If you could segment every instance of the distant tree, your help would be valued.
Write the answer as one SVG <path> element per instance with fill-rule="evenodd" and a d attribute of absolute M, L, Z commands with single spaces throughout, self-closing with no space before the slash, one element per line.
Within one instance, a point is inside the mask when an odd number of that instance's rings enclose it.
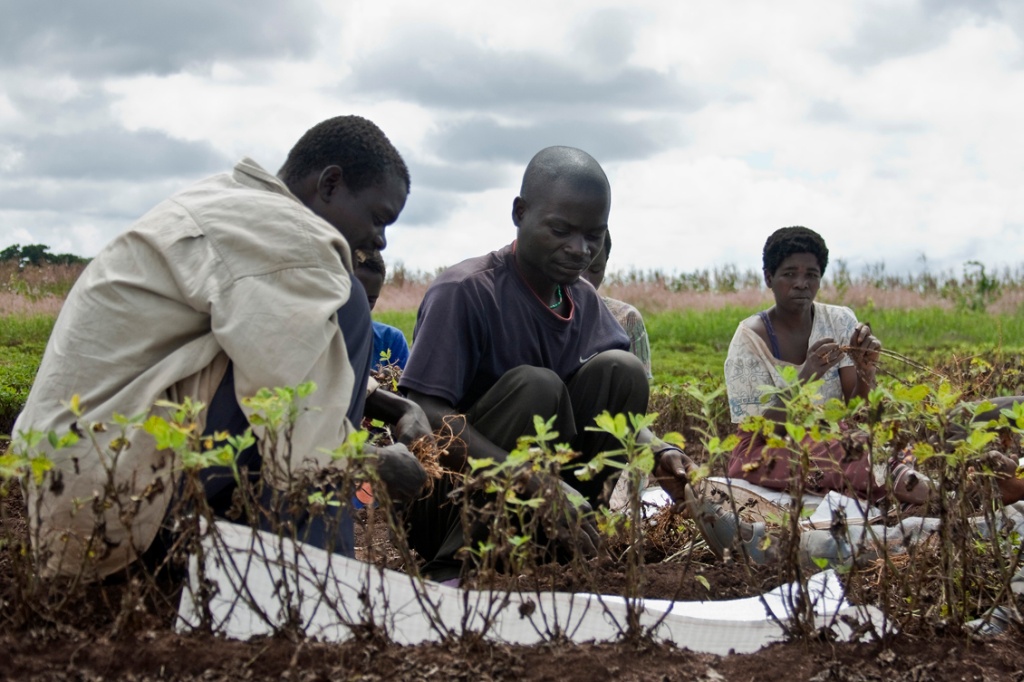
<path fill-rule="evenodd" d="M 22 247 L 20 260 L 22 264 L 29 264 L 38 266 L 48 261 L 48 256 L 51 256 L 48 252 L 49 246 L 41 244 L 33 244 Z"/>
<path fill-rule="evenodd" d="M 86 263 L 90 260 L 70 253 L 60 253 L 58 254 L 47 254 L 47 262 L 55 264 L 66 265 L 82 263 Z"/>
<path fill-rule="evenodd" d="M 0 262 L 4 262 L 13 261 L 20 262 L 21 254 L 21 249 L 19 244 L 15 244 L 0 250 Z"/>
<path fill-rule="evenodd" d="M 23 246 L 15 244 L 0 250 L 0 262 L 15 261 L 21 266 L 30 265 L 39 266 L 45 264 L 66 264 L 85 263 L 89 260 L 73 254 L 66 253 L 56 254 L 49 253 L 49 246 L 42 244 L 34 244 Z"/>

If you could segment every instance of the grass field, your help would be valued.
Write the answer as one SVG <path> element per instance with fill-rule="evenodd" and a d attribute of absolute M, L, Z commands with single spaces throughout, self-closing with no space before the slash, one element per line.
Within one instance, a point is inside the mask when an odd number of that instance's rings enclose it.
<path fill-rule="evenodd" d="M 819 299 L 852 307 L 860 320 L 869 322 L 887 349 L 896 351 L 930 367 L 946 366 L 953 359 L 964 361 L 978 353 L 1015 366 L 1024 352 L 1024 285 L 1010 277 L 1001 286 L 1000 295 L 981 307 L 968 305 L 963 283 L 953 297 L 929 290 L 916 281 L 898 282 L 899 286 L 858 282 L 840 288 L 824 286 Z M 689 377 L 701 377 L 705 382 L 721 380 L 722 368 L 732 336 L 739 321 L 771 304 L 770 294 L 762 289 L 750 287 L 725 291 L 712 288 L 680 289 L 669 280 L 653 276 L 643 281 L 610 284 L 608 295 L 634 303 L 643 312 L 651 339 L 655 385 L 674 387 Z M 9 284 L 0 288 L 0 432 L 7 433 L 28 392 L 63 296 L 81 271 L 81 267 L 63 266 L 1 273 Z M 397 327 L 412 339 L 417 306 L 426 288 L 426 281 L 406 280 L 386 286 L 373 317 Z M 911 367 L 890 359 L 882 367 L 902 377 L 914 373 Z"/>
<path fill-rule="evenodd" d="M 872 308 L 856 311 L 860 320 L 868 322 L 886 347 L 928 365 L 941 365 L 952 352 L 961 356 L 998 350 L 1010 355 L 1024 351 L 1024 315 L 965 311 L 938 308 L 882 309 Z M 697 310 L 673 310 L 645 314 L 645 321 L 652 346 L 653 365 L 656 384 L 672 384 L 688 376 L 721 373 L 731 338 L 739 322 L 757 311 L 760 307 L 737 308 L 732 306 L 717 309 Z M 399 328 L 411 339 L 415 320 L 415 311 L 385 311 L 374 315 L 376 319 Z M 908 370 L 889 360 L 890 370 L 900 374 Z"/>
<path fill-rule="evenodd" d="M 1024 353 L 1024 315 L 962 311 L 936 308 L 857 310 L 859 319 L 868 321 L 887 349 L 894 350 L 928 366 L 943 366 L 951 357 L 968 358 L 978 353 L 1013 358 Z M 655 384 L 673 386 L 688 377 L 720 377 L 730 341 L 738 322 L 760 309 L 731 307 L 717 309 L 668 311 L 648 313 L 645 318 L 651 340 Z M 0 431 L 8 432 L 26 397 L 54 321 L 51 315 L 7 315 L 0 318 Z M 411 339 L 415 320 L 415 310 L 387 310 L 375 314 L 376 319 L 399 328 Z M 907 375 L 913 368 L 888 359 L 883 366 L 899 376 Z"/>

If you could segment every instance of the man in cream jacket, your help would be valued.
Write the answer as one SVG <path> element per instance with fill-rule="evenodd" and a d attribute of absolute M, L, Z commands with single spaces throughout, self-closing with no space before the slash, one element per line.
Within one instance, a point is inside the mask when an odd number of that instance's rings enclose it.
<path fill-rule="evenodd" d="M 352 273 L 352 250 L 385 248 L 385 228 L 397 220 L 410 189 L 406 163 L 379 128 L 363 118 L 348 116 L 325 120 L 303 135 L 276 177 L 246 157 L 230 172 L 208 178 L 162 202 L 109 244 L 88 266 L 66 300 L 47 346 L 34 386 L 14 429 L 15 447 L 25 447 L 28 430 L 63 433 L 88 423 L 150 411 L 158 400 L 180 401 L 188 395 L 209 405 L 206 433 L 247 422 L 241 399 L 265 387 L 293 386 L 311 380 L 318 386 L 295 425 L 288 454 L 251 451 L 248 457 L 290 457 L 290 462 L 263 462 L 273 484 L 283 486 L 279 472 L 330 465 L 326 450 L 337 448 L 360 423 L 366 391 L 371 333 L 367 298 Z M 101 578 L 126 566 L 153 545 L 180 482 L 180 463 L 141 429 L 131 430 L 113 465 L 113 482 L 121 503 L 110 505 L 110 447 L 117 428 L 94 433 L 99 449 L 85 437 L 72 447 L 48 452 L 55 466 L 41 486 L 30 489 L 28 502 L 33 542 L 49 573 Z M 425 481 L 423 470 L 403 444 L 377 449 L 378 468 L 393 497 L 411 497 Z M 399 421 L 398 438 L 406 444 L 429 431 L 414 405 Z M 335 548 L 351 554 L 351 520 Z M 78 395 L 82 417 L 69 410 L 68 400 Z"/>

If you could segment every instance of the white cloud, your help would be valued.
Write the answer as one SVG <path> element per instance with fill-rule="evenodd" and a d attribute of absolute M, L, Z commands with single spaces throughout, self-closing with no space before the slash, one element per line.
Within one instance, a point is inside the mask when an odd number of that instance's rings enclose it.
<path fill-rule="evenodd" d="M 247 154 L 274 171 L 305 129 L 328 116 L 356 112 L 377 122 L 406 157 L 414 175 L 406 215 L 389 232 L 388 260 L 427 270 L 501 246 L 515 237 L 508 211 L 525 161 L 547 143 L 580 144 L 603 162 L 613 182 L 612 224 L 617 240 L 611 268 L 689 270 L 729 263 L 756 268 L 766 234 L 782 225 L 805 224 L 824 233 L 834 254 L 853 266 L 887 260 L 891 268 L 914 267 L 924 252 L 932 269 L 955 269 L 967 258 L 1015 265 L 1024 207 L 1016 198 L 1024 177 L 1016 142 L 1024 102 L 1024 10 L 1006 1 L 812 2 L 666 3 L 658 0 L 491 3 L 320 3 L 292 13 L 267 6 L 244 16 L 193 1 L 170 10 L 114 3 L 124 25 L 108 26 L 103 16 L 47 15 L 47 1 L 8 4 L 0 111 L 0 241 L 39 241 L 88 255 L 173 189 Z M 52 48 L 40 59 L 36 46 Z"/>

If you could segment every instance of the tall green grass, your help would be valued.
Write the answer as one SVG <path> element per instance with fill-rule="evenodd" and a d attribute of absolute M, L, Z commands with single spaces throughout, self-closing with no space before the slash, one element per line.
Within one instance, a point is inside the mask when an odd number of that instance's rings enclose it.
<path fill-rule="evenodd" d="M 396 327 L 402 331 L 408 341 L 411 343 L 413 336 L 413 330 L 416 319 L 416 310 L 408 311 L 386 311 L 373 314 L 373 320 Z"/>
<path fill-rule="evenodd" d="M 978 353 L 993 353 L 1010 361 L 1024 353 L 1024 315 L 1000 314 L 927 308 L 904 310 L 867 307 L 855 311 L 860 320 L 869 322 L 884 346 L 930 366 L 944 365 L 952 355 L 963 358 Z M 645 319 L 651 341 L 655 385 L 675 385 L 686 377 L 721 377 L 730 340 L 739 322 L 755 313 L 756 309 L 730 307 L 699 311 L 679 310 L 647 314 Z M 0 316 L 0 432 L 8 432 L 28 393 L 54 320 L 46 316 Z M 379 312 L 373 318 L 398 328 L 411 340 L 416 316 L 415 310 Z M 884 366 L 902 376 L 913 370 L 888 359 Z"/>
<path fill-rule="evenodd" d="M 867 306 L 855 312 L 861 321 L 868 322 L 885 347 L 925 364 L 940 364 L 952 353 L 964 356 L 977 352 L 998 350 L 1008 354 L 1024 352 L 1024 315 L 998 314 L 937 308 L 899 309 L 883 309 Z M 757 312 L 756 308 L 727 307 L 702 311 L 677 310 L 646 314 L 645 321 L 651 343 L 655 384 L 672 384 L 687 376 L 721 375 L 729 344 L 739 322 Z M 375 319 L 397 327 L 411 340 L 416 311 L 389 311 L 375 314 Z M 902 374 L 910 370 L 890 361 L 891 370 Z"/>
<path fill-rule="evenodd" d="M 927 308 L 905 310 L 868 308 L 856 312 L 860 320 L 869 323 L 885 348 L 901 353 L 924 364 L 940 364 L 944 355 L 956 353 L 962 356 L 978 352 L 998 350 L 1010 354 L 1024 351 L 1024 315 L 995 314 Z M 730 341 L 739 322 L 758 311 L 754 309 L 724 308 L 717 310 L 693 311 L 670 311 L 646 315 L 645 320 L 652 346 L 653 366 L 656 383 L 672 383 L 685 376 L 722 373 Z"/>
<path fill-rule="evenodd" d="M 0 318 L 0 434 L 9 434 L 17 415 L 21 411 L 35 377 L 48 338 L 55 322 L 54 318 L 43 316 L 5 316 Z"/>

